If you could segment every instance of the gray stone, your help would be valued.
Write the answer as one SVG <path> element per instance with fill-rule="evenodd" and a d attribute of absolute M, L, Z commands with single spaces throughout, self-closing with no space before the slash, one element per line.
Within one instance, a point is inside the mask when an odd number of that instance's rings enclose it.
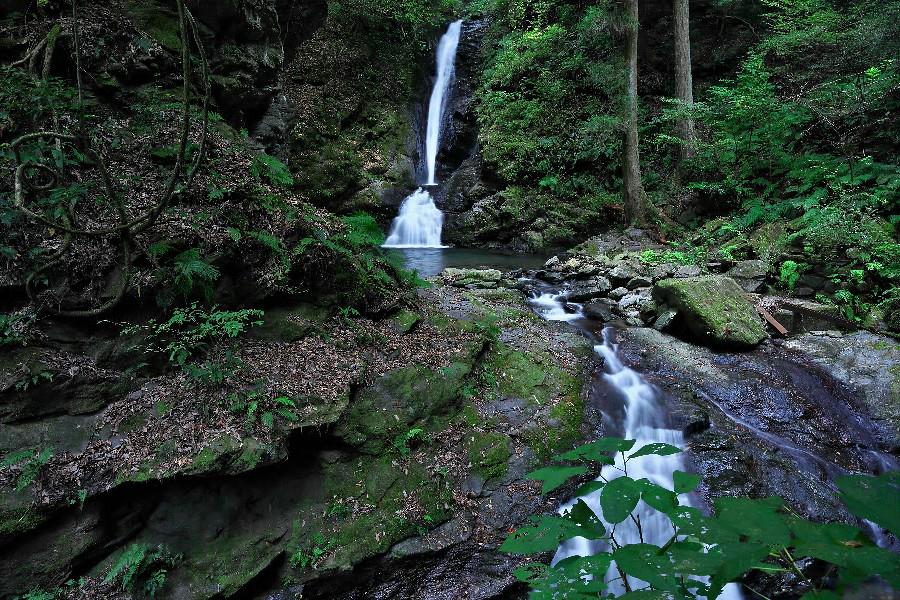
<path fill-rule="evenodd" d="M 608 294 L 609 297 L 617 300 L 621 299 L 629 293 L 628 289 L 624 287 L 619 287 L 610 291 Z"/>
<path fill-rule="evenodd" d="M 612 288 L 609 280 L 604 277 L 595 277 L 587 281 L 575 283 L 570 289 L 566 291 L 566 299 L 572 302 L 585 302 L 604 295 Z"/>
<path fill-rule="evenodd" d="M 653 326 L 653 328 L 659 331 L 665 331 L 671 327 L 678 315 L 677 311 L 670 308 L 666 308 L 660 312 Z"/>
<path fill-rule="evenodd" d="M 605 323 L 614 320 L 616 316 L 613 311 L 613 307 L 617 307 L 616 303 L 608 299 L 599 299 L 584 305 L 583 309 L 583 313 L 587 318 L 603 322 Z"/>
<path fill-rule="evenodd" d="M 653 266 L 650 271 L 652 277 L 654 281 L 661 279 L 669 278 L 675 274 L 676 266 L 670 263 L 665 263 L 659 265 Z"/>
<path fill-rule="evenodd" d="M 699 266 L 693 265 L 686 265 L 678 267 L 675 271 L 674 277 L 679 278 L 685 278 L 696 277 L 700 276 L 702 272 Z"/>
<path fill-rule="evenodd" d="M 609 271 L 608 276 L 611 281 L 616 284 L 624 284 L 633 278 L 637 275 L 634 270 L 624 265 L 619 264 Z"/>
<path fill-rule="evenodd" d="M 768 273 L 769 267 L 765 261 L 759 260 L 747 260 L 736 263 L 735 266 L 725 274 L 733 279 L 747 292 L 757 292 L 763 285 Z"/>
<path fill-rule="evenodd" d="M 634 290 L 638 288 L 647 287 L 651 286 L 653 282 L 649 278 L 638 276 L 631 279 L 627 282 L 626 287 L 630 290 Z"/>

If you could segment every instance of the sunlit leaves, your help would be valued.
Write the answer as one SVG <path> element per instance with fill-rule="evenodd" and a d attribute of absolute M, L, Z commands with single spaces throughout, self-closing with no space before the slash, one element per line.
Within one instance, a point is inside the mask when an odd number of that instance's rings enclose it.
<path fill-rule="evenodd" d="M 561 541 L 575 537 L 582 537 L 593 540 L 601 539 L 605 534 L 605 528 L 599 519 L 583 501 L 579 500 L 565 516 L 546 516 L 532 517 L 531 523 L 519 529 L 508 537 L 500 547 L 500 551 L 518 554 L 529 554 L 555 550 Z"/>
<path fill-rule="evenodd" d="M 593 442 L 583 445 L 554 457 L 553 460 L 557 462 L 571 461 L 594 462 L 598 462 L 604 464 L 613 464 L 613 461 L 609 454 L 615 452 L 625 452 L 631 449 L 635 445 L 635 440 L 624 440 L 620 438 L 610 437 L 606 437 Z"/>
<path fill-rule="evenodd" d="M 650 443 L 643 446 L 633 453 L 628 456 L 628 459 L 632 459 L 645 456 L 651 455 L 666 456 L 676 454 L 682 452 L 681 448 L 665 443 Z"/>
<path fill-rule="evenodd" d="M 699 485 L 701 479 L 699 475 L 684 472 L 676 470 L 673 474 L 674 491 L 678 494 L 686 493 L 694 491 Z"/>

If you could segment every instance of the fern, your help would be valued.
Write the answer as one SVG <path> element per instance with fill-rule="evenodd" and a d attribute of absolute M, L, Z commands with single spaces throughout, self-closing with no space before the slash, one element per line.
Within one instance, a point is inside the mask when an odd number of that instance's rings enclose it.
<path fill-rule="evenodd" d="M 165 584 L 168 569 L 174 567 L 181 559 L 181 555 L 170 552 L 167 547 L 161 544 L 153 548 L 143 544 L 132 544 L 121 553 L 104 579 L 106 583 L 117 582 L 123 591 L 132 592 L 136 589 L 141 588 L 153 599 Z"/>
<path fill-rule="evenodd" d="M 200 249 L 192 248 L 181 253 L 174 258 L 173 267 L 175 274 L 175 290 L 185 297 L 189 296 L 198 283 L 206 296 L 211 295 L 211 284 L 219 278 L 220 274 L 219 270 L 201 258 Z"/>
<path fill-rule="evenodd" d="M 261 153 L 255 156 L 251 164 L 251 173 L 257 180 L 266 179 L 273 184 L 282 187 L 291 187 L 294 183 L 294 178 L 287 166 L 277 158 L 264 153 Z"/>

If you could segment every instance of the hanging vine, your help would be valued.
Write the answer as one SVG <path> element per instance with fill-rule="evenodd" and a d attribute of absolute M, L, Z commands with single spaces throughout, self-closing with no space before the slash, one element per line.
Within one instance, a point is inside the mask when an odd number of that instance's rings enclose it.
<path fill-rule="evenodd" d="M 71 248 L 74 239 L 80 237 L 105 238 L 121 248 L 121 274 L 111 298 L 99 306 L 85 309 L 66 309 L 59 306 L 54 310 L 58 315 L 70 317 L 94 317 L 106 312 L 121 302 L 129 288 L 134 237 L 152 227 L 171 203 L 182 180 L 184 190 L 191 187 L 197 172 L 207 156 L 210 90 L 209 65 L 199 36 L 197 22 L 181 0 L 177 0 L 178 19 L 182 44 L 182 110 L 177 158 L 160 197 L 154 205 L 137 216 L 130 215 L 122 196 L 116 189 L 102 153 L 95 149 L 96 142 L 85 135 L 75 135 L 59 131 L 58 119 L 54 118 L 55 130 L 33 132 L 20 136 L 10 144 L 16 163 L 14 178 L 14 206 L 28 217 L 63 235 L 60 247 L 26 278 L 25 289 L 31 301 L 37 300 L 34 285 L 36 278 L 58 264 Z M 96 164 L 104 192 L 115 208 L 117 224 L 90 229 L 77 227 L 74 202 L 63 207 L 61 218 L 52 218 L 28 207 L 28 192 L 47 192 L 58 187 L 64 176 L 64 165 L 55 167 L 35 159 L 23 157 L 22 146 L 37 139 L 54 142 L 59 153 L 68 148 L 82 154 Z M 191 86 L 191 42 L 197 49 L 203 85 L 200 150 L 185 172 L 185 157 L 191 129 L 190 116 Z M 36 72 L 38 58 L 43 50 L 42 79 L 47 82 L 55 46 L 62 29 L 56 24 L 47 36 L 32 49 L 17 64 L 28 64 L 31 71 Z M 79 47 L 77 22 L 73 22 L 73 34 L 75 38 L 76 68 L 80 69 Z M 81 88 L 79 83 L 79 104 L 81 100 Z"/>

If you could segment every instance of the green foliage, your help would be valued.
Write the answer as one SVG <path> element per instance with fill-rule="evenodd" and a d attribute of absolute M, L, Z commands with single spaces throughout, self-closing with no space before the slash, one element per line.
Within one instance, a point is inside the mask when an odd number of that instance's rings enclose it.
<path fill-rule="evenodd" d="M 297 406 L 295 401 L 291 398 L 286 396 L 277 396 L 273 397 L 264 390 L 262 382 L 258 382 L 252 389 L 232 393 L 228 396 L 229 408 L 231 412 L 244 415 L 247 423 L 252 426 L 259 422 L 265 429 L 272 430 L 275 426 L 275 418 L 279 417 L 290 423 L 295 423 L 300 420 L 296 412 Z"/>
<path fill-rule="evenodd" d="M 181 555 L 174 554 L 161 544 L 153 548 L 144 544 L 132 544 L 121 553 L 111 567 L 104 580 L 106 583 L 116 582 L 123 591 L 130 592 L 141 591 L 151 598 L 155 598 L 159 592 L 164 586 L 169 569 L 174 568 L 182 559 Z"/>
<path fill-rule="evenodd" d="M 789 291 L 793 291 L 800 278 L 803 268 L 803 267 L 794 261 L 789 260 L 783 262 L 780 268 L 780 281 Z"/>
<path fill-rule="evenodd" d="M 262 325 L 263 311 L 254 309 L 244 309 L 236 311 L 223 311 L 214 306 L 208 310 L 200 307 L 196 302 L 187 307 L 175 309 L 167 320 L 162 322 L 152 319 L 145 324 L 122 326 L 121 335 L 143 334 L 141 345 L 144 353 L 163 353 L 170 363 L 190 372 L 189 360 L 207 352 L 212 345 L 221 341 L 231 340 L 244 333 L 249 327 Z"/>
<path fill-rule="evenodd" d="M 717 597 L 725 585 L 752 570 L 801 572 L 797 563 L 803 556 L 830 563 L 839 569 L 839 576 L 818 583 L 830 588 L 813 590 L 827 594 L 834 588 L 839 594 L 876 575 L 900 589 L 900 556 L 877 546 L 855 527 L 839 523 L 820 524 L 804 520 L 785 508 L 780 498 L 757 499 L 726 497 L 716 499 L 714 516 L 705 516 L 695 508 L 679 505 L 678 495 L 696 489 L 700 476 L 675 471 L 673 491 L 644 479 L 638 481 L 628 476 L 628 462 L 642 456 L 674 454 L 681 449 L 667 444 L 647 444 L 628 454 L 635 442 L 616 438 L 604 438 L 555 457 L 556 462 L 576 461 L 600 466 L 614 464 L 609 452 L 623 453 L 617 465 L 622 475 L 607 480 L 602 474 L 593 485 L 583 487 L 578 493 L 598 493 L 603 520 L 581 499 L 562 515 L 533 517 L 530 523 L 509 535 L 500 550 L 523 555 L 554 551 L 562 541 L 578 536 L 591 540 L 603 540 L 609 549 L 588 557 L 572 557 L 551 566 L 541 563 L 528 563 L 516 571 L 516 577 L 532 586 L 532 598 L 560 599 L 596 597 L 606 589 L 605 576 L 613 562 L 620 575 L 642 580 L 650 586 L 623 597 L 670 598 Z M 900 506 L 890 501 L 900 490 L 900 475 L 893 471 L 877 477 L 857 475 L 840 478 L 836 482 L 847 508 L 856 516 L 872 520 L 895 533 L 900 526 Z M 620 544 L 606 526 L 629 520 L 640 530 L 641 513 L 634 511 L 640 500 L 672 522 L 672 536 L 660 545 L 648 543 Z M 531 477 L 545 482 L 545 493 L 586 472 L 585 466 L 555 465 L 532 472 Z"/>
<path fill-rule="evenodd" d="M 41 449 L 25 449 L 7 454 L 0 463 L 0 469 L 5 468 L 18 466 L 20 470 L 16 480 L 15 491 L 19 492 L 24 490 L 32 484 L 37 478 L 42 468 L 48 464 L 54 453 L 53 448 L 45 448 Z"/>
<path fill-rule="evenodd" d="M 516 220 L 527 224 L 531 219 L 526 211 L 535 204 L 543 207 L 539 216 L 569 231 L 555 232 L 549 228 L 550 244 L 571 242 L 578 232 L 571 228 L 587 230 L 599 227 L 603 212 L 618 202 L 617 170 L 621 139 L 621 111 L 625 80 L 621 56 L 609 18 L 617 13 L 611 2 L 599 2 L 589 9 L 579 9 L 562 2 L 547 1 L 534 3 L 517 0 L 497 0 L 490 8 L 494 18 L 485 47 L 489 49 L 478 97 L 477 112 L 483 154 L 505 181 L 521 191 L 507 191 L 529 198 L 520 211 L 507 209 Z M 546 194 L 552 202 L 534 202 L 535 195 Z"/>
<path fill-rule="evenodd" d="M 424 439 L 424 430 L 418 427 L 409 429 L 407 432 L 399 434 L 395 437 L 393 444 L 400 454 L 401 456 L 405 457 L 409 455 L 411 451 L 411 447 L 414 441 Z"/>
<path fill-rule="evenodd" d="M 287 166 L 277 158 L 264 153 L 260 153 L 255 156 L 251 164 L 251 172 L 254 177 L 259 180 L 264 179 L 277 186 L 287 188 L 291 187 L 294 183 L 294 178 Z"/>
<path fill-rule="evenodd" d="M 34 316 L 21 313 L 0 313 L 0 347 L 18 345 L 25 345 L 27 338 L 26 332 L 28 327 L 34 320 Z"/>
<path fill-rule="evenodd" d="M 172 268 L 174 275 L 174 289 L 185 298 L 191 295 L 197 286 L 208 299 L 212 294 L 212 284 L 218 279 L 220 274 L 217 269 L 202 258 L 199 248 L 192 248 L 175 256 L 172 263 Z"/>
<path fill-rule="evenodd" d="M 312 543 L 307 547 L 298 549 L 295 553 L 291 555 L 289 560 L 291 565 L 295 568 L 305 569 L 309 567 L 315 568 L 319 560 L 335 545 L 336 541 L 333 537 L 327 538 L 320 532 L 316 532 L 313 537 Z"/>

